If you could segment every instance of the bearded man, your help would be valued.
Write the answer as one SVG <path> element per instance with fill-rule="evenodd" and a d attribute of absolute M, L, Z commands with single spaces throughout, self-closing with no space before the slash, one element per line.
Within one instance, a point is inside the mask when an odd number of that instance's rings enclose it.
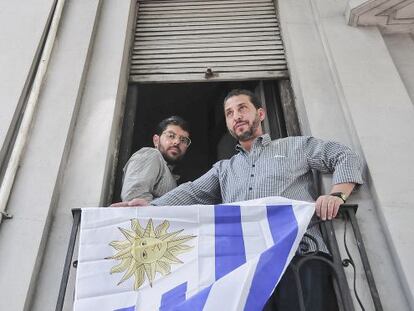
<path fill-rule="evenodd" d="M 339 207 L 348 197 L 356 184 L 362 184 L 362 167 L 358 155 L 344 145 L 330 141 L 326 141 L 309 136 L 301 136 L 281 138 L 272 141 L 269 135 L 264 133 L 261 122 L 265 119 L 265 111 L 262 107 L 260 100 L 250 91 L 237 89 L 230 92 L 224 100 L 224 113 L 228 130 L 239 142 L 237 148 L 238 154 L 227 160 L 216 162 L 209 171 L 195 181 L 185 183 L 163 196 L 150 203 L 154 205 L 170 205 L 213 204 L 235 202 L 271 196 L 281 196 L 292 199 L 307 201 L 316 201 L 316 214 L 323 220 L 334 218 L 337 214 Z M 333 174 L 333 185 L 328 194 L 318 196 L 315 190 L 312 169 L 319 172 Z M 146 205 L 145 201 L 137 201 L 136 205 Z"/>
<path fill-rule="evenodd" d="M 195 181 L 185 183 L 151 202 L 152 205 L 170 205 L 213 204 L 237 202 L 271 196 L 281 196 L 295 200 L 316 201 L 316 215 L 323 220 L 335 218 L 340 206 L 348 198 L 356 184 L 362 184 L 362 168 L 360 158 L 346 146 L 332 141 L 325 141 L 309 136 L 288 137 L 272 140 L 269 135 L 264 133 L 261 122 L 265 119 L 265 112 L 255 94 L 247 90 L 232 90 L 224 100 L 224 111 L 227 127 L 232 136 L 238 140 L 237 153 L 230 159 L 217 162 L 209 171 Z M 310 265 L 302 267 L 301 272 L 309 286 L 303 288 L 306 310 L 336 310 L 332 285 L 327 275 L 315 266 Z M 265 306 L 264 310 L 298 310 L 298 299 L 291 283 L 283 276 L 275 293 Z M 320 252 L 322 257 L 330 255 L 323 241 L 318 228 L 313 226 L 307 232 L 313 239 L 304 238 L 309 247 L 301 252 Z M 332 186 L 328 194 L 318 195 L 315 190 L 312 170 L 333 174 Z M 138 200 L 129 205 L 142 206 L 149 204 L 144 200 Z"/>
<path fill-rule="evenodd" d="M 133 154 L 126 164 L 123 170 L 124 171 L 123 184 L 121 194 L 121 198 L 124 202 L 136 199 L 143 199 L 149 202 L 163 195 L 167 192 L 177 187 L 177 182 L 178 176 L 172 173 L 174 165 L 182 159 L 191 143 L 188 123 L 180 117 L 176 116 L 172 116 L 161 121 L 158 125 L 156 133 L 153 137 L 154 148 L 148 147 L 142 148 Z M 117 203 L 112 206 L 121 206 L 122 204 Z"/>

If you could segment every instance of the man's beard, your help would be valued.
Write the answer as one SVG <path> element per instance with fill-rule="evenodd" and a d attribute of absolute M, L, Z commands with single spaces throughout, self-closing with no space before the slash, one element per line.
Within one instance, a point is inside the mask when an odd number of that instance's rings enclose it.
<path fill-rule="evenodd" d="M 166 150 L 160 146 L 157 148 L 160 152 L 164 159 L 168 164 L 174 165 L 181 161 L 182 157 L 183 159 L 184 154 L 182 153 L 177 157 L 173 158 L 169 157 Z"/>
<path fill-rule="evenodd" d="M 230 134 L 236 139 L 241 142 L 247 141 L 253 139 L 251 138 L 255 138 L 254 135 L 254 134 L 259 126 L 261 121 L 257 113 L 256 114 L 255 118 L 253 121 L 252 125 L 244 132 L 239 135 L 236 134 L 233 130 L 229 130 Z"/>
<path fill-rule="evenodd" d="M 180 162 L 183 156 L 182 155 L 177 158 L 173 158 L 175 159 L 169 157 L 165 154 L 162 154 L 163 157 L 168 164 L 175 165 Z"/>

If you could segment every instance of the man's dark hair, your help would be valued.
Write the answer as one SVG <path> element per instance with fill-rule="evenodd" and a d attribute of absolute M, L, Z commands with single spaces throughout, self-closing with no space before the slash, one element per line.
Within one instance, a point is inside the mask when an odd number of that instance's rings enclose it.
<path fill-rule="evenodd" d="M 252 92 L 248 90 L 242 89 L 232 89 L 227 95 L 224 100 L 224 106 L 228 99 L 229 99 L 234 96 L 244 95 L 248 96 L 251 102 L 256 108 L 257 109 L 262 108 L 262 104 L 259 98 Z"/>
<path fill-rule="evenodd" d="M 157 135 L 161 135 L 166 129 L 169 125 L 175 125 L 180 127 L 185 131 L 189 133 L 190 133 L 189 123 L 182 118 L 178 116 L 172 116 L 163 120 L 159 123 L 157 127 L 156 132 Z"/>

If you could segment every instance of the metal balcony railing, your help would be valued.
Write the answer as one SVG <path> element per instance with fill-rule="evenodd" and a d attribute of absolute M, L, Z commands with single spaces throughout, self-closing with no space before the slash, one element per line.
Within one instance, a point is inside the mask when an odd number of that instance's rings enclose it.
<path fill-rule="evenodd" d="M 372 307 L 377 311 L 383 310 L 372 272 L 357 221 L 355 217 L 358 205 L 354 204 L 343 204 L 340 209 L 337 219 L 344 224 L 343 242 L 344 241 L 345 256 L 341 255 L 334 227 L 333 221 L 319 221 L 310 225 L 319 225 L 325 242 L 330 252 L 330 256 L 322 255 L 318 252 L 308 253 L 301 255 L 297 255 L 290 265 L 285 273 L 290 273 L 294 284 L 290 284 L 296 287 L 298 310 L 302 311 L 306 310 L 305 303 L 305 294 L 302 287 L 301 270 L 311 262 L 317 262 L 321 263 L 326 267 L 331 278 L 335 302 L 336 300 L 337 310 L 350 311 L 355 310 L 354 300 L 359 305 L 359 309 L 364 310 L 366 308 L 360 298 L 356 286 L 357 279 L 356 274 L 356 264 L 347 245 L 347 231 L 350 224 L 354 234 L 356 244 L 358 248 L 360 260 L 362 264 L 372 300 Z M 76 239 L 79 228 L 81 217 L 81 209 L 73 209 L 73 224 L 67 253 L 56 307 L 56 311 L 62 310 L 65 298 L 65 294 L 70 271 L 72 265 L 76 267 L 77 261 L 72 262 Z M 349 269 L 353 269 L 353 285 L 349 287 L 344 268 Z M 307 237 L 318 245 L 317 241 L 310 236 Z M 302 241 L 300 247 L 306 247 Z"/>
<path fill-rule="evenodd" d="M 301 269 L 311 262 L 320 262 L 327 270 L 332 279 L 332 285 L 336 302 L 336 310 L 352 311 L 356 309 L 353 301 L 356 301 L 360 310 L 365 310 L 367 306 L 364 306 L 357 289 L 356 283 L 357 283 L 357 265 L 354 260 L 349 249 L 347 241 L 347 232 L 350 223 L 353 232 L 359 255 L 359 259 L 362 264 L 368 286 L 372 300 L 372 305 L 369 309 L 374 309 L 378 311 L 383 310 L 363 241 L 356 218 L 357 204 L 343 204 L 340 209 L 339 214 L 335 221 L 341 222 L 344 226 L 343 237 L 343 245 L 345 254 L 341 254 L 333 221 L 320 221 L 311 225 L 319 225 L 325 242 L 330 252 L 330 256 L 316 252 L 296 256 L 296 260 L 292 261 L 286 273 L 292 273 L 294 281 L 292 285 L 296 287 L 298 303 L 298 310 L 302 311 L 307 310 L 305 306 L 305 296 L 302 288 Z M 353 269 L 352 286 L 349 286 L 345 272 L 345 269 Z M 317 245 L 318 243 L 313 237 L 307 236 Z M 331 311 L 334 309 L 330 308 L 326 311 Z"/>

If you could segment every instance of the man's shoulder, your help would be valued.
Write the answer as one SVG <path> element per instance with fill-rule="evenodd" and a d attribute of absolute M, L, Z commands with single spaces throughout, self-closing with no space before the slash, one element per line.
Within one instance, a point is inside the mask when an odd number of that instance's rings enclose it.
<path fill-rule="evenodd" d="M 150 147 L 143 147 L 134 153 L 131 157 L 136 157 L 134 156 L 140 157 L 144 156 L 148 157 L 152 157 L 159 156 L 161 155 L 158 149 L 157 149 Z"/>
<path fill-rule="evenodd" d="M 135 161 L 140 160 L 138 161 L 149 160 L 163 160 L 163 158 L 159 150 L 151 147 L 143 147 L 137 151 L 130 157 L 129 161 Z"/>
<path fill-rule="evenodd" d="M 213 166 L 214 167 L 220 171 L 222 171 L 228 168 L 236 162 L 240 160 L 242 157 L 240 153 L 241 152 L 237 153 L 236 154 L 229 158 L 220 160 L 216 162 Z"/>
<path fill-rule="evenodd" d="M 278 145 L 278 147 L 295 152 L 299 151 L 308 152 L 313 152 L 318 150 L 326 152 L 328 150 L 352 152 L 350 148 L 346 145 L 340 142 L 332 140 L 323 139 L 312 136 L 293 136 L 272 141 L 272 146 Z"/>
<path fill-rule="evenodd" d="M 267 148 L 268 152 L 275 153 L 280 155 L 291 156 L 296 156 L 305 155 L 305 154 L 309 148 L 312 148 L 312 139 L 315 139 L 311 136 L 290 136 L 288 137 L 280 138 L 271 141 Z"/>

